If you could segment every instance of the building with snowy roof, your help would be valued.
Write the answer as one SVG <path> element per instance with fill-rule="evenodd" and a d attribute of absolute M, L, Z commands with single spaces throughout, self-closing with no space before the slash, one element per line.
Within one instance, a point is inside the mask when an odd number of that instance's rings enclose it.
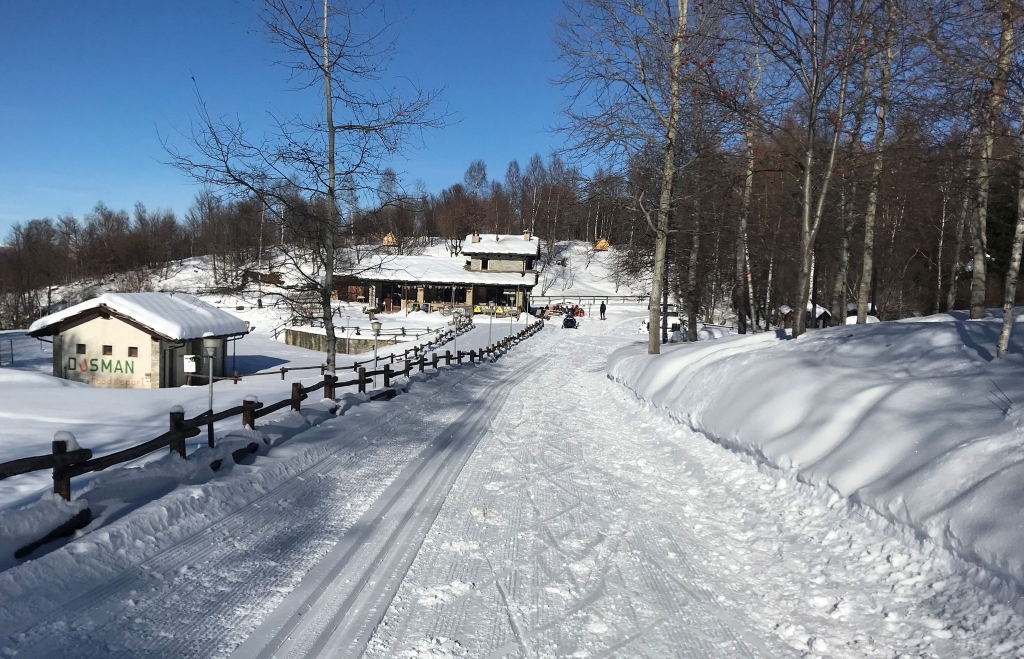
<path fill-rule="evenodd" d="M 459 306 L 480 306 L 492 303 L 502 307 L 527 308 L 529 294 L 537 283 L 536 261 L 540 253 L 540 240 L 528 234 L 475 234 L 466 237 L 460 257 L 446 256 L 422 256 L 376 255 L 367 263 L 363 263 L 352 277 L 340 277 L 338 286 L 348 288 L 354 279 L 366 286 L 368 302 L 383 310 L 418 308 L 432 309 Z"/>
<path fill-rule="evenodd" d="M 216 348 L 212 364 L 214 377 L 225 375 L 229 343 L 249 333 L 247 323 L 236 316 L 187 293 L 107 293 L 39 319 L 29 327 L 29 335 L 42 340 L 53 336 L 53 376 L 107 388 L 153 388 L 181 386 L 190 374 L 200 375 L 205 383 L 210 370 L 204 347 Z"/>

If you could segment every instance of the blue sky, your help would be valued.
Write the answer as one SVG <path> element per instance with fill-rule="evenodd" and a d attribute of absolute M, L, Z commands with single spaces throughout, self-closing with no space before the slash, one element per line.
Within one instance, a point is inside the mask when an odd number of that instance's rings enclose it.
<path fill-rule="evenodd" d="M 275 54 L 256 29 L 257 0 L 178 0 L 167 2 L 53 0 L 49 2 L 7 2 L 0 33 L 0 240 L 13 222 L 68 213 L 82 216 L 100 200 L 113 207 L 129 209 L 137 201 L 183 214 L 198 188 L 167 164 L 159 137 L 186 128 L 195 108 L 192 75 L 213 112 L 240 116 L 252 130 L 260 130 L 270 110 L 281 114 L 314 113 L 320 108 L 307 96 L 289 90 L 284 71 L 272 64 Z M 408 185 L 421 178 L 433 192 L 460 180 L 471 159 L 482 158 L 492 178 L 502 179 L 509 160 L 517 157 L 523 167 L 534 152 L 546 154 L 562 140 L 549 129 L 560 121 L 561 91 L 548 82 L 557 73 L 551 36 L 562 4 L 556 0 L 418 0 L 389 0 L 391 16 L 397 17 L 398 52 L 391 71 L 427 88 L 448 87 L 443 97 L 453 117 L 449 127 L 427 134 L 424 145 L 396 164 Z"/>

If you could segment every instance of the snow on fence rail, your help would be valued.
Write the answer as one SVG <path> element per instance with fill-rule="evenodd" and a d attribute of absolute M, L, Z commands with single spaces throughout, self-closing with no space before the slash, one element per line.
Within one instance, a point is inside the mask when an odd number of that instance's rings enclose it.
<path fill-rule="evenodd" d="M 214 447 L 213 423 L 241 415 L 243 428 L 255 429 L 257 419 L 288 407 L 297 412 L 310 393 L 323 389 L 325 398 L 334 399 L 338 389 L 355 385 L 360 393 L 366 393 L 368 383 L 374 382 L 376 376 L 383 376 L 383 390 L 371 396 L 371 400 L 389 400 L 399 393 L 391 388 L 392 378 L 403 376 L 409 378 L 415 367 L 422 374 L 426 368 L 439 369 L 442 361 L 449 368 L 454 360 L 460 366 L 467 357 L 471 363 L 498 356 L 520 341 L 531 336 L 544 327 L 542 320 L 479 350 L 458 351 L 454 354 L 448 349 L 443 356 L 435 351 L 429 361 L 424 353 L 417 359 L 408 359 L 408 350 L 401 369 L 392 370 L 392 363 L 385 363 L 381 369 L 368 370 L 358 362 L 351 367 L 356 373 L 356 379 L 341 381 L 338 376 L 324 373 L 322 381 L 304 388 L 299 381 L 291 383 L 291 396 L 266 406 L 254 396 L 247 396 L 240 405 L 212 414 L 208 411 L 186 420 L 181 406 L 176 406 L 169 412 L 169 431 L 141 444 L 95 458 L 90 449 L 78 447 L 71 433 L 58 431 L 52 444 L 52 453 L 0 463 L 0 480 L 36 471 L 53 470 L 54 492 L 66 501 L 71 501 L 71 478 L 134 460 L 163 448 L 168 448 L 182 459 L 187 459 L 185 440 L 200 435 L 204 426 L 208 428 L 208 446 Z M 24 558 L 43 545 L 59 538 L 69 536 L 89 524 L 92 518 L 91 510 L 86 507 L 69 520 L 42 538 L 15 551 L 15 559 Z M 259 449 L 259 443 L 253 442 L 232 452 L 232 458 L 236 464 Z M 215 459 L 209 466 L 216 472 L 222 465 L 222 459 Z M 418 345 L 417 349 L 427 353 L 431 348 Z M 427 346 L 443 344 L 442 337 Z"/>

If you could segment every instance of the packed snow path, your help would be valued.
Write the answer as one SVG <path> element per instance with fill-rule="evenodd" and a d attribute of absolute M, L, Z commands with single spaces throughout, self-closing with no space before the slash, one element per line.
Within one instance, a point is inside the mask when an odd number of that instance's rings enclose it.
<path fill-rule="evenodd" d="M 837 500 L 788 481 L 651 412 L 605 376 L 606 356 L 625 341 L 637 339 L 634 321 L 585 322 L 580 332 L 556 330 L 545 366 L 515 390 L 469 460 L 367 650 L 368 657 L 802 657 L 1021 657 L 1024 633 L 1021 617 L 977 588 L 959 565 L 940 550 L 901 539 L 881 521 L 870 522 Z"/>
<path fill-rule="evenodd" d="M 579 331 L 550 328 L 494 364 L 459 369 L 380 406 L 388 415 L 351 413 L 306 431 L 336 437 L 285 459 L 289 466 L 261 492 L 137 562 L 67 576 L 67 593 L 51 603 L 29 591 L 20 600 L 0 602 L 0 656 L 35 657 L 354 657 L 740 657 L 1019 657 L 1024 636 L 1022 618 L 978 589 L 943 552 L 895 537 L 878 520 L 863 520 L 842 503 L 791 483 L 646 409 L 604 374 L 607 354 L 634 339 L 635 318 L 604 322 L 585 320 Z M 102 540 L 86 536 L 59 551 L 88 557 L 103 552 Z"/>

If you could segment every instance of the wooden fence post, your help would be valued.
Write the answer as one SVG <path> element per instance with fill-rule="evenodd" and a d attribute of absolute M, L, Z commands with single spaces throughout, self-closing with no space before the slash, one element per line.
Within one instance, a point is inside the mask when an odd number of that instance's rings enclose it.
<path fill-rule="evenodd" d="M 301 408 L 301 392 L 302 386 L 300 381 L 294 381 L 291 386 L 291 396 L 292 400 L 291 409 L 298 412 Z"/>
<path fill-rule="evenodd" d="M 71 493 L 70 478 L 64 476 L 64 467 L 54 467 L 53 471 L 54 493 L 58 495 L 66 501 L 70 501 L 71 497 Z M 63 440 L 54 440 L 52 443 L 52 453 L 56 455 L 67 453 L 67 443 Z"/>
<path fill-rule="evenodd" d="M 285 379 L 286 370 L 285 367 L 281 367 L 280 371 L 281 373 L 281 380 L 284 381 Z"/>
<path fill-rule="evenodd" d="M 335 387 L 336 377 L 330 374 L 324 374 L 324 397 L 333 400 L 335 397 Z"/>
<path fill-rule="evenodd" d="M 254 415 L 258 401 L 257 396 L 246 396 L 242 404 L 243 409 L 242 414 L 242 419 L 243 427 L 247 427 L 251 429 L 255 429 L 255 415 Z"/>
<path fill-rule="evenodd" d="M 171 432 L 181 433 L 184 420 L 184 411 L 180 406 L 176 406 L 169 414 L 169 428 Z M 177 453 L 182 459 L 186 459 L 186 439 L 183 435 L 178 438 L 173 439 L 169 444 L 170 450 Z"/>
<path fill-rule="evenodd" d="M 366 375 L 366 371 L 365 367 L 360 366 L 358 369 L 358 393 L 366 393 L 366 384 L 367 380 Z"/>
<path fill-rule="evenodd" d="M 424 372 L 425 364 L 426 360 L 425 355 L 420 355 L 418 362 L 419 372 L 422 373 Z"/>
<path fill-rule="evenodd" d="M 404 363 L 405 364 L 404 375 L 406 378 L 410 377 L 411 371 L 412 363 L 410 360 L 406 359 Z"/>
<path fill-rule="evenodd" d="M 438 368 L 439 355 L 437 352 L 433 352 L 435 353 L 432 353 L 432 368 L 435 370 L 439 369 Z"/>
<path fill-rule="evenodd" d="M 385 362 L 383 370 L 383 386 L 386 390 L 390 385 L 390 379 L 391 375 L 390 368 L 390 364 L 386 363 Z"/>
<path fill-rule="evenodd" d="M 450 366 L 451 362 L 451 354 L 450 350 L 446 350 L 445 357 L 445 362 L 446 366 Z"/>
<path fill-rule="evenodd" d="M 456 356 L 458 366 L 462 364 L 463 351 L 458 351 L 458 353 Z"/>

